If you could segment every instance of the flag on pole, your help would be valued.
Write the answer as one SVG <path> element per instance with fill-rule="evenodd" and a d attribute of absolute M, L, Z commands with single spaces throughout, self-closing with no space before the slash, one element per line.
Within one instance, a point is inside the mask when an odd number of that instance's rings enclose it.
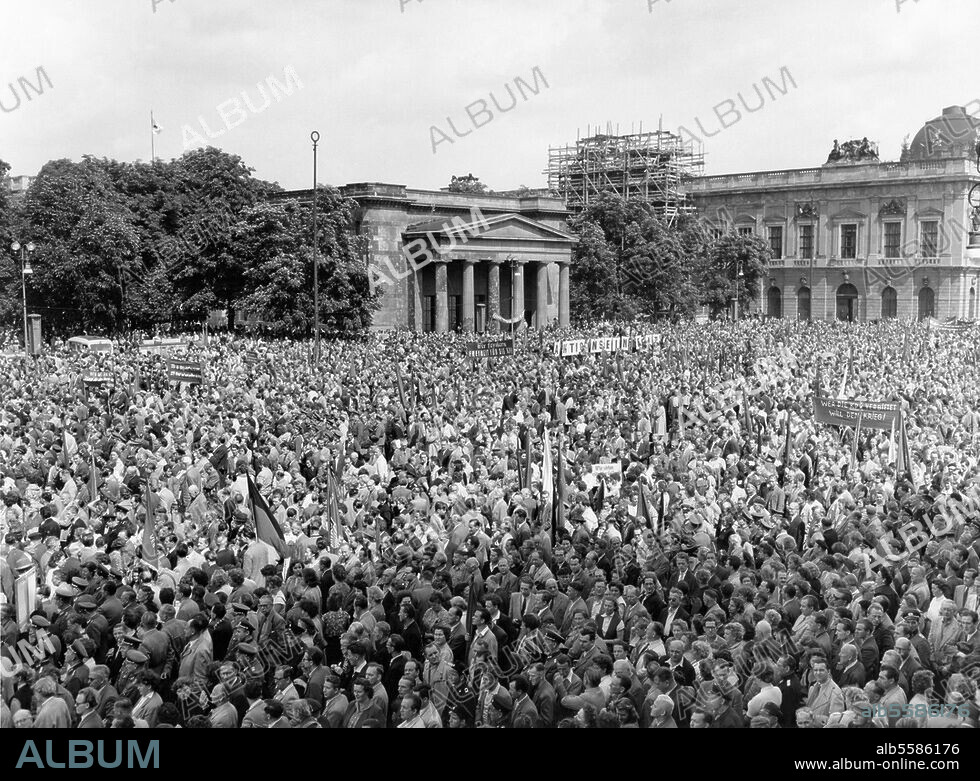
<path fill-rule="evenodd" d="M 561 431 L 559 431 L 558 442 L 558 455 L 557 464 L 558 468 L 556 496 L 554 502 L 554 511 L 552 525 L 551 536 L 553 545 L 555 540 L 558 528 L 564 528 L 566 519 L 565 508 L 565 501 L 567 490 L 565 475 L 565 466 L 563 450 L 563 439 Z"/>
<path fill-rule="evenodd" d="M 602 509 L 605 499 L 605 482 L 604 478 L 601 474 L 599 477 L 599 484 L 591 500 L 591 505 L 593 510 L 598 513 Z"/>
<path fill-rule="evenodd" d="M 255 526 L 256 537 L 276 550 L 282 558 L 286 556 L 286 545 L 283 532 L 265 500 L 261 495 L 251 476 L 246 473 L 248 492 L 248 499 L 253 515 Z"/>
<path fill-rule="evenodd" d="M 407 419 L 408 409 L 407 399 L 405 391 L 399 363 L 396 360 L 395 366 L 399 399 L 403 411 L 402 413 L 403 419 Z"/>
<path fill-rule="evenodd" d="M 681 438 L 685 437 L 685 429 L 683 411 L 682 409 L 683 405 L 683 398 L 679 391 L 676 399 L 678 400 L 677 407 L 677 413 L 678 431 Z"/>
<path fill-rule="evenodd" d="M 527 434 L 526 457 L 526 472 L 524 486 L 522 487 L 530 489 L 533 487 L 532 452 L 530 437 L 530 429 L 528 429 Z"/>
<path fill-rule="evenodd" d="M 637 484 L 638 493 L 637 508 L 637 522 L 639 526 L 649 528 L 658 536 L 660 532 L 660 520 L 659 515 L 655 518 L 651 512 L 642 482 L 638 481 Z"/>
<path fill-rule="evenodd" d="M 543 451 L 542 474 L 542 496 L 547 497 L 547 501 L 553 501 L 555 497 L 554 494 L 554 468 L 553 459 L 550 446 L 550 441 L 547 428 L 544 429 L 542 444 Z"/>
<path fill-rule="evenodd" d="M 849 476 L 858 468 L 858 454 L 859 440 L 861 431 L 862 413 L 859 411 L 858 417 L 854 433 L 854 439 L 852 443 L 852 447 L 851 456 Z"/>
<path fill-rule="evenodd" d="M 67 425 L 64 425 L 62 431 L 62 455 L 63 465 L 66 470 L 70 468 L 69 444 L 68 441 L 68 432 Z"/>
<path fill-rule="evenodd" d="M 90 451 L 90 472 L 88 485 L 90 497 L 89 501 L 95 501 L 98 496 L 98 475 L 94 455 L 94 451 Z"/>
<path fill-rule="evenodd" d="M 153 118 L 153 114 L 151 110 L 151 128 L 154 135 L 158 135 L 162 132 L 162 128 Z"/>
<path fill-rule="evenodd" d="M 326 503 L 327 516 L 331 533 L 331 537 L 332 547 L 338 550 L 345 539 L 345 531 L 343 525 L 339 508 L 339 504 L 338 487 L 331 472 L 328 469 L 326 492 L 327 496 Z"/>
<path fill-rule="evenodd" d="M 743 387 L 743 395 L 742 404 L 744 435 L 747 439 L 751 439 L 753 435 L 753 427 L 752 418 L 749 406 L 747 391 Z"/>
<path fill-rule="evenodd" d="M 153 499 L 155 498 L 150 489 L 149 479 L 147 475 L 144 488 L 144 505 L 146 514 L 142 538 L 142 559 L 156 565 L 158 558 L 156 547 L 155 530 L 154 507 Z"/>
<path fill-rule="evenodd" d="M 786 437 L 784 452 L 783 463 L 784 467 L 780 484 L 782 486 L 785 482 L 785 478 L 790 466 L 792 455 L 792 429 L 791 420 L 792 412 L 788 407 L 787 410 Z"/>
<path fill-rule="evenodd" d="M 899 475 L 905 475 L 914 486 L 914 477 L 912 471 L 912 467 L 906 427 L 905 411 L 900 411 L 899 416 L 899 437 L 896 469 Z"/>

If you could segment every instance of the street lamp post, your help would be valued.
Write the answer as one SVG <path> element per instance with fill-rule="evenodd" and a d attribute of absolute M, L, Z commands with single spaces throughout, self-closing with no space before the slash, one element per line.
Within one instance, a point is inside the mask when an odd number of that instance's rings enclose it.
<path fill-rule="evenodd" d="M 312 210 L 313 226 L 313 267 L 315 348 L 314 353 L 314 360 L 318 365 L 320 358 L 320 339 L 319 306 L 318 265 L 318 240 L 317 207 L 316 199 L 317 193 L 317 147 L 320 135 L 317 131 L 313 131 L 310 135 L 313 147 L 313 206 Z"/>
<path fill-rule="evenodd" d="M 15 254 L 19 251 L 21 260 L 23 309 L 24 346 L 25 356 L 30 356 L 27 303 L 26 292 L 26 276 L 33 273 L 30 263 L 27 255 L 35 250 L 35 246 L 32 241 L 23 246 L 19 242 L 15 241 L 11 244 L 11 248 Z"/>

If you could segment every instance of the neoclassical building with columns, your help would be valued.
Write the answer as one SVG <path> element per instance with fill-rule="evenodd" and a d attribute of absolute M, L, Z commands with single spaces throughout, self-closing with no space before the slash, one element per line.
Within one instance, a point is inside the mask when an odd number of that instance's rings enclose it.
<path fill-rule="evenodd" d="M 717 231 L 733 230 L 762 237 L 773 248 L 769 271 L 757 309 L 768 315 L 797 319 L 874 320 L 892 318 L 977 319 L 980 288 L 980 216 L 970 204 L 970 192 L 976 196 L 980 178 L 976 156 L 980 121 L 976 105 L 970 113 L 962 106 L 949 107 L 919 130 L 898 162 L 880 162 L 875 146 L 866 140 L 834 145 L 826 163 L 818 167 L 701 177 L 687 187 L 700 213 Z"/>
<path fill-rule="evenodd" d="M 507 332 L 519 318 L 535 329 L 554 322 L 569 324 L 569 269 L 576 238 L 567 231 L 567 210 L 561 200 L 535 194 L 526 196 L 460 193 L 411 189 L 399 184 L 358 183 L 341 186 L 340 193 L 357 201 L 356 231 L 368 241 L 366 260 L 373 286 L 381 292 L 381 307 L 373 319 L 374 329 L 407 328 L 422 331 L 458 330 L 482 333 Z"/>

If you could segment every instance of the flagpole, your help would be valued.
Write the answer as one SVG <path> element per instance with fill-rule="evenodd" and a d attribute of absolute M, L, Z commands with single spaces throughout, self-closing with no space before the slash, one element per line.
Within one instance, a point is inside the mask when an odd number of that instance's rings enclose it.
<path fill-rule="evenodd" d="M 155 161 L 155 145 L 154 120 L 152 108 L 150 112 L 151 138 L 151 166 Z"/>

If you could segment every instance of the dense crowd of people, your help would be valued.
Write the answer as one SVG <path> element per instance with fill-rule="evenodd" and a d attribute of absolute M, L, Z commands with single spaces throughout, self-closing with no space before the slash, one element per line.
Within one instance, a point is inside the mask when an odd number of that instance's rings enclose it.
<path fill-rule="evenodd" d="M 323 344 L 319 362 L 310 343 L 218 335 L 193 342 L 182 359 L 203 361 L 204 385 L 171 384 L 163 358 L 119 341 L 113 353 L 71 353 L 61 342 L 36 359 L 1 356 L 0 491 L 2 498 L 2 727 L 415 728 L 686 728 L 977 727 L 980 668 L 977 577 L 980 552 L 980 329 L 893 322 L 867 324 L 746 321 L 517 332 L 513 356 L 467 359 L 465 335 L 392 332 Z M 815 422 L 813 395 L 900 403 L 908 456 L 900 452 L 902 432 Z M 561 356 L 556 340 L 644 333 L 657 339 L 613 352 Z"/>

